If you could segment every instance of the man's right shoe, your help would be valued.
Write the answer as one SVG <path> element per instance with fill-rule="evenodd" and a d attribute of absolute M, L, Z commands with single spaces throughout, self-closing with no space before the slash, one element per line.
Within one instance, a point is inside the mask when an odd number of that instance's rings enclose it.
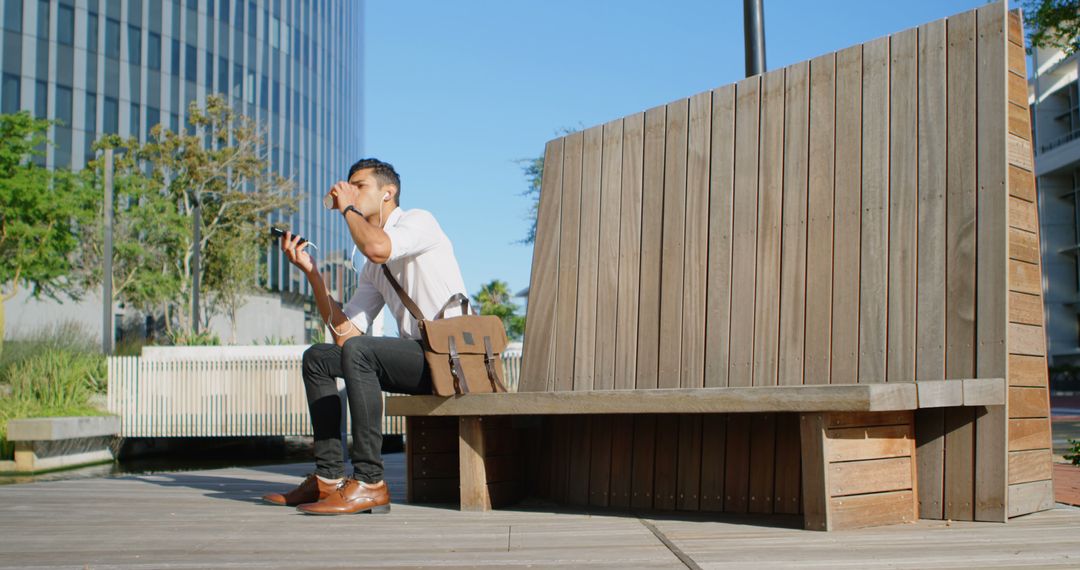
<path fill-rule="evenodd" d="M 317 502 L 326 498 L 338 488 L 338 482 L 325 483 L 313 473 L 307 476 L 297 487 L 285 493 L 272 493 L 262 496 L 263 501 L 271 504 L 283 506 L 296 506 L 301 504 Z"/>

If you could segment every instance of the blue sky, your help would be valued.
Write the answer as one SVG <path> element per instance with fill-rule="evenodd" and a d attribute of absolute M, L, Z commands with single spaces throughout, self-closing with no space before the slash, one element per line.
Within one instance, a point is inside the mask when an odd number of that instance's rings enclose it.
<path fill-rule="evenodd" d="M 587 127 L 739 80 L 744 74 L 741 0 L 659 2 L 600 0 L 405 1 L 367 0 L 365 8 L 364 43 L 364 152 L 393 163 L 402 176 L 403 208 L 423 208 L 433 212 L 453 243 L 470 296 L 492 278 L 507 281 L 515 292 L 529 285 L 532 248 L 515 243 L 526 235 L 529 201 L 519 195 L 528 186 L 517 160 L 541 155 L 546 142 L 564 127 Z M 777 68 L 980 6 L 986 0 L 828 1 L 764 0 L 768 69 Z"/>

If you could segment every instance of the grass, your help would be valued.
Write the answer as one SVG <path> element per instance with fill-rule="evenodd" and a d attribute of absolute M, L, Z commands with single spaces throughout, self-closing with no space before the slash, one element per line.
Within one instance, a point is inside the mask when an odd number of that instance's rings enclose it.
<path fill-rule="evenodd" d="M 65 416 L 102 415 L 103 411 L 97 409 L 89 402 L 92 396 L 105 392 L 107 379 L 105 358 L 97 351 L 97 347 L 85 340 L 92 337 L 75 324 L 62 324 L 50 330 L 44 331 L 27 340 L 6 342 L 0 360 L 0 459 L 9 459 L 13 453 L 13 445 L 6 440 L 7 421 L 12 419 Z"/>

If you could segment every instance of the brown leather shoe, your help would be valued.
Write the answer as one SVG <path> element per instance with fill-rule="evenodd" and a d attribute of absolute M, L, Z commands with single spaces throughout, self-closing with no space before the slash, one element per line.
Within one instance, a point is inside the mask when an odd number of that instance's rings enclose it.
<path fill-rule="evenodd" d="M 364 512 L 377 513 L 386 513 L 390 511 L 390 496 L 387 484 L 383 481 L 375 484 L 363 483 L 353 478 L 349 478 L 340 484 L 336 492 L 317 502 L 299 505 L 297 509 L 305 514 L 322 515 L 355 514 Z"/>
<path fill-rule="evenodd" d="M 311 503 L 322 500 L 334 493 L 338 486 L 337 482 L 325 483 L 314 474 L 309 474 L 297 487 L 285 493 L 272 493 L 264 495 L 262 499 L 267 503 L 284 506 L 295 506 L 306 503 Z"/>

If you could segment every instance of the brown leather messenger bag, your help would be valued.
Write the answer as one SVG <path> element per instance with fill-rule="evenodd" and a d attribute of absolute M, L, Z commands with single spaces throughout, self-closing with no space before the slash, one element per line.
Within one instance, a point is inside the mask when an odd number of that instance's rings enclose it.
<path fill-rule="evenodd" d="M 462 294 L 455 294 L 432 320 L 427 320 L 385 265 L 381 265 L 383 272 L 406 308 L 417 321 L 421 334 L 425 357 L 431 372 L 433 394 L 441 396 L 449 396 L 472 393 L 508 392 L 503 380 L 503 368 L 501 355 L 508 343 L 502 320 L 495 316 L 483 316 L 470 314 L 469 298 Z M 455 303 L 460 303 L 463 316 L 443 318 L 446 308 Z"/>

